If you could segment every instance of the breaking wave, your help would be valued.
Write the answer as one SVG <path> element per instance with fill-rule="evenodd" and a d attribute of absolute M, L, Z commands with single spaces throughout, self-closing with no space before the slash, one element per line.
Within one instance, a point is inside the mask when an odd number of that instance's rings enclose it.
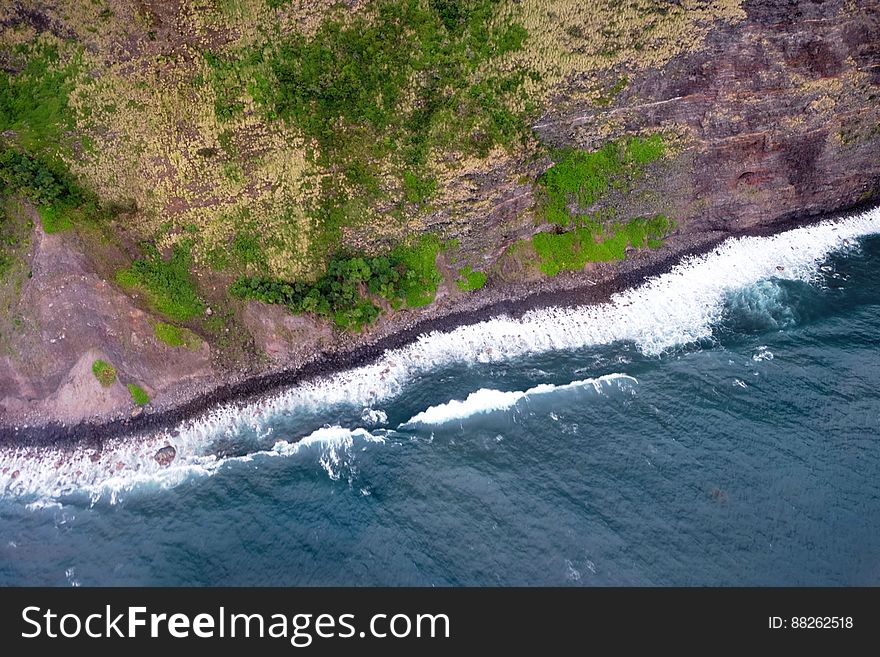
<path fill-rule="evenodd" d="M 616 294 L 606 303 L 574 308 L 548 308 L 532 311 L 518 319 L 502 316 L 449 331 L 427 333 L 405 346 L 389 351 L 372 364 L 301 384 L 245 406 L 221 405 L 199 417 L 152 436 L 112 442 L 99 453 L 90 450 L 0 449 L 0 495 L 56 499 L 82 491 L 94 499 L 117 500 L 121 493 L 138 487 L 169 488 L 197 476 L 211 475 L 227 463 L 271 456 L 286 456 L 311 449 L 330 476 L 339 476 L 339 467 L 355 441 L 381 442 L 381 430 L 326 428 L 311 433 L 301 440 L 278 440 L 267 450 L 280 420 L 306 417 L 314 424 L 316 413 L 335 407 L 350 408 L 369 427 L 386 422 L 385 412 L 372 409 L 395 397 L 417 376 L 457 363 L 493 363 L 533 354 L 626 342 L 634 344 L 643 354 L 654 355 L 712 338 L 713 328 L 723 320 L 726 304 L 744 290 L 758 286 L 757 295 L 740 295 L 739 303 L 780 326 L 791 320 L 779 306 L 779 286 L 769 280 L 814 283 L 820 276 L 820 265 L 832 252 L 857 248 L 858 238 L 880 232 L 880 208 L 767 237 L 732 238 L 703 256 L 686 258 L 668 272 L 650 279 L 638 287 Z M 522 396 L 541 394 L 542 386 L 521 393 L 480 390 L 463 400 L 429 408 L 409 421 L 427 423 L 517 403 Z M 225 441 L 244 446 L 245 455 L 225 457 L 217 453 L 216 444 Z M 155 460 L 157 450 L 172 445 L 177 453 L 171 464 L 163 467 Z"/>
<path fill-rule="evenodd" d="M 112 505 L 119 503 L 127 493 L 136 490 L 159 490 L 175 487 L 195 477 L 212 475 L 229 465 L 276 457 L 289 457 L 299 454 L 306 454 L 314 458 L 332 480 L 338 480 L 353 465 L 355 444 L 383 443 L 386 439 L 380 434 L 375 435 L 362 428 L 348 429 L 336 426 L 318 429 L 302 439 L 293 441 L 278 440 L 269 448 L 238 456 L 225 457 L 199 452 L 202 446 L 183 440 L 175 443 L 176 456 L 170 464 L 163 466 L 155 458 L 157 446 L 153 439 L 122 441 L 101 451 L 24 448 L 0 452 L 0 484 L 6 494 L 37 498 L 25 508 L 32 511 L 58 507 L 53 501 L 87 494 L 90 504 L 106 502 Z"/>
<path fill-rule="evenodd" d="M 491 389 L 481 389 L 471 394 L 464 400 L 453 400 L 447 403 L 430 407 L 414 416 L 401 426 L 416 425 L 438 425 L 479 415 L 512 408 L 525 399 L 534 396 L 587 387 L 592 387 L 596 393 L 602 393 L 604 386 L 615 384 L 621 386 L 638 383 L 636 379 L 624 374 L 615 373 L 592 379 L 580 380 L 562 385 L 542 384 L 524 391 L 502 391 Z"/>

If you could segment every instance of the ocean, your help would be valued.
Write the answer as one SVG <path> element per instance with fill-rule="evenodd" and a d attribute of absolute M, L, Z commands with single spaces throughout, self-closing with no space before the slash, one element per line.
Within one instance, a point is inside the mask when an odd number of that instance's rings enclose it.
<path fill-rule="evenodd" d="M 734 239 L 598 306 L 546 309 L 428 335 L 363 367 L 293 387 L 242 408 L 230 404 L 155 435 L 115 441 L 102 451 L 0 450 L 0 585 L 406 585 L 443 586 L 545 585 L 879 585 L 880 567 L 880 210 L 769 236 Z M 178 456 L 165 468 L 153 456 L 163 445 L 174 445 Z"/>

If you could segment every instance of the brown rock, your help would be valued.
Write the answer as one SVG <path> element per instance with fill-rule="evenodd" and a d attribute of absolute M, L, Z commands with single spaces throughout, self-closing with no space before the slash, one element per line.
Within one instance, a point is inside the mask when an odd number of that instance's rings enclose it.
<path fill-rule="evenodd" d="M 664 66 L 630 74 L 628 84 L 613 105 L 603 109 L 576 97 L 551 107 L 535 128 L 542 141 L 551 146 L 593 147 L 607 137 L 597 133 L 613 119 L 620 127 L 610 127 L 610 137 L 675 128 L 687 136 L 680 156 L 659 167 L 638 185 L 653 192 L 653 199 L 629 194 L 613 200 L 619 216 L 645 216 L 660 212 L 674 216 L 683 235 L 766 226 L 793 218 L 833 212 L 880 199 L 880 105 L 875 101 L 880 85 L 880 17 L 878 0 L 852 4 L 837 0 L 822 2 L 776 2 L 772 0 L 747 0 L 743 5 L 746 20 L 715 24 L 702 47 L 675 57 Z"/>
<path fill-rule="evenodd" d="M 176 450 L 172 445 L 167 445 L 156 452 L 154 458 L 159 465 L 166 468 L 176 457 Z"/>

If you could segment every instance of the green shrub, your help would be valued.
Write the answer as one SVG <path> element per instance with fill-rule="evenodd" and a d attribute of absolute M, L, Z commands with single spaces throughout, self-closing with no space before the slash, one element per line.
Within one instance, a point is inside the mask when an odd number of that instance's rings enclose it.
<path fill-rule="evenodd" d="M 117 375 L 117 371 L 111 364 L 104 360 L 98 359 L 93 362 L 92 371 L 95 377 L 103 387 L 109 387 L 116 381 Z"/>
<path fill-rule="evenodd" d="M 15 195 L 26 198 L 37 206 L 43 228 L 49 234 L 72 228 L 71 214 L 80 206 L 85 205 L 85 195 L 69 178 L 66 173 L 59 173 L 56 168 L 50 167 L 45 162 L 2 142 L 0 137 L 0 197 Z"/>
<path fill-rule="evenodd" d="M 569 149 L 559 151 L 556 155 L 556 163 L 537 180 L 544 191 L 542 207 L 544 216 L 548 222 L 564 226 L 570 225 L 580 218 L 580 213 L 598 200 L 612 188 L 625 188 L 629 180 L 640 175 L 646 165 L 662 157 L 666 151 L 662 135 L 656 134 L 646 138 L 635 136 L 607 143 L 601 148 L 591 152 Z"/>
<path fill-rule="evenodd" d="M 27 241 L 27 228 L 7 213 L 10 206 L 0 195 L 0 282 L 13 267 L 16 262 L 20 260 L 17 251 L 22 244 Z"/>
<path fill-rule="evenodd" d="M 70 185 L 44 163 L 30 156 L 11 147 L 1 147 L 0 152 L 0 190 L 25 196 L 37 205 L 48 205 L 67 199 L 72 195 Z"/>
<path fill-rule="evenodd" d="M 241 263 L 247 265 L 256 264 L 264 262 L 265 256 L 261 245 L 259 236 L 255 233 L 248 230 L 244 230 L 237 233 L 233 241 L 232 247 L 232 251 Z"/>
<path fill-rule="evenodd" d="M 421 177 L 410 171 L 406 171 L 403 178 L 406 200 L 411 203 L 420 203 L 429 199 L 434 193 L 436 189 L 436 182 L 433 178 L 425 177 Z"/>
<path fill-rule="evenodd" d="M 271 67 L 276 80 L 265 96 L 278 116 L 290 120 L 320 142 L 322 151 L 335 151 L 344 141 L 339 138 L 353 126 L 366 127 L 403 144 L 429 139 L 430 130 L 444 110 L 459 110 L 471 83 L 468 75 L 490 59 L 521 48 L 528 32 L 519 24 L 494 25 L 495 0 L 456 0 L 421 2 L 414 0 L 378 0 L 367 15 L 331 17 L 323 22 L 314 36 L 293 35 L 277 47 L 271 58 Z M 461 125 L 460 139 L 468 140 L 467 125 Z M 375 141 L 380 150 L 385 139 Z M 492 121 L 490 112 L 483 119 Z"/>
<path fill-rule="evenodd" d="M 137 384 L 130 383 L 127 384 L 127 388 L 134 403 L 139 406 L 145 406 L 150 403 L 150 398 L 147 392 Z"/>
<path fill-rule="evenodd" d="M 157 322 L 154 327 L 154 331 L 156 338 L 165 344 L 172 347 L 177 347 L 184 346 L 191 349 L 196 348 L 201 344 L 201 339 L 195 334 L 187 329 L 163 322 Z"/>
<path fill-rule="evenodd" d="M 33 154 L 48 155 L 56 153 L 59 146 L 64 143 L 65 133 L 73 127 L 73 114 L 68 105 L 68 96 L 78 69 L 78 63 L 61 66 L 56 47 L 34 46 L 29 49 L 21 49 L 15 52 L 15 57 L 24 59 L 23 67 L 18 73 L 8 73 L 0 68 L 0 132 L 11 130 L 15 132 L 22 147 Z"/>
<path fill-rule="evenodd" d="M 402 266 L 387 257 L 373 257 L 339 254 L 331 259 L 324 274 L 314 282 L 297 281 L 287 282 L 269 278 L 255 277 L 244 277 L 235 282 L 229 292 L 240 298 L 254 299 L 267 303 L 284 305 L 292 312 L 308 312 L 333 319 L 340 327 L 353 330 L 358 330 L 378 317 L 380 309 L 365 296 L 369 293 L 392 301 L 399 296 L 399 286 L 402 279 Z"/>
<path fill-rule="evenodd" d="M 532 239 L 532 245 L 539 257 L 541 271 L 550 276 L 554 276 L 565 270 L 580 270 L 589 262 L 600 262 L 624 259 L 627 246 L 638 248 L 657 248 L 663 244 L 663 238 L 674 228 L 674 222 L 664 215 L 658 215 L 650 219 L 641 218 L 634 219 L 624 224 L 617 224 L 603 230 L 597 223 L 560 233 L 545 232 L 536 234 Z"/>
<path fill-rule="evenodd" d="M 11 58 L 6 70 L 0 69 L 0 133 L 9 133 L 14 137 L 0 137 L 0 195 L 19 195 L 28 199 L 41 209 L 41 220 L 47 233 L 71 228 L 70 210 L 84 203 L 86 199 L 73 180 L 58 152 L 68 148 L 68 135 L 74 125 L 74 115 L 67 102 L 73 79 L 78 71 L 78 62 L 62 66 L 55 46 L 20 46 L 6 55 Z"/>
<path fill-rule="evenodd" d="M 406 244 L 400 245 L 393 250 L 391 256 L 393 260 L 403 265 L 405 272 L 399 286 L 399 295 L 406 301 L 407 305 L 414 308 L 430 304 L 434 299 L 438 286 L 443 279 L 436 265 L 436 259 L 441 247 L 440 241 L 435 235 L 427 234 Z"/>
<path fill-rule="evenodd" d="M 357 13 L 339 9 L 325 17 L 313 34 L 293 33 L 249 47 L 204 53 L 216 99 L 215 114 L 221 123 L 242 113 L 248 96 L 252 97 L 270 120 L 279 119 L 299 129 L 315 148 L 308 153 L 326 175 L 322 178 L 320 199 L 308 209 L 330 244 L 336 243 L 340 226 L 350 225 L 383 198 L 387 190 L 380 182 L 390 171 L 401 182 L 394 202 L 423 203 L 434 195 L 437 186 L 426 166 L 435 149 L 485 154 L 495 145 L 509 146 L 530 135 L 524 112 L 509 109 L 522 104 L 523 74 L 519 71 L 487 74 L 489 61 L 521 48 L 528 34 L 521 25 L 496 21 L 497 0 L 376 0 Z"/>
<path fill-rule="evenodd" d="M 464 291 L 471 291 L 480 289 L 485 286 L 489 276 L 483 272 L 474 270 L 471 267 L 467 266 L 459 270 L 459 274 L 460 278 L 456 281 L 457 286 Z"/>
<path fill-rule="evenodd" d="M 38 209 L 38 212 L 43 229 L 47 234 L 51 234 L 71 229 L 73 227 L 73 223 L 64 206 L 54 205 L 52 206 L 43 206 Z"/>
<path fill-rule="evenodd" d="M 201 314 L 205 307 L 197 292 L 189 268 L 191 260 L 191 244 L 185 241 L 174 246 L 170 260 L 164 260 L 154 245 L 145 245 L 146 257 L 133 262 L 130 268 L 117 273 L 116 279 L 119 284 L 125 287 L 136 287 L 142 289 L 155 309 L 173 320 L 184 321 Z"/>
<path fill-rule="evenodd" d="M 436 257 L 440 248 L 440 241 L 434 236 L 429 235 L 409 245 L 401 245 L 385 256 L 369 256 L 354 254 L 338 254 L 331 259 L 324 274 L 313 282 L 299 281 L 289 282 L 263 277 L 242 277 L 231 286 L 230 293 L 240 298 L 258 300 L 265 303 L 285 305 L 293 313 L 308 312 L 333 319 L 342 329 L 359 330 L 379 317 L 380 309 L 370 298 L 383 298 L 396 307 L 405 302 L 413 307 L 430 303 L 442 278 L 436 266 Z"/>

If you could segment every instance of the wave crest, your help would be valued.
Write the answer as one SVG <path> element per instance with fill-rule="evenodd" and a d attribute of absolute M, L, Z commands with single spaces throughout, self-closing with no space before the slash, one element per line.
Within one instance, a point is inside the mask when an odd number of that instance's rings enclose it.
<path fill-rule="evenodd" d="M 319 411 L 336 405 L 368 410 L 400 393 L 405 385 L 418 375 L 455 363 L 496 362 L 532 354 L 631 341 L 644 353 L 652 355 L 709 338 L 722 317 L 730 293 L 772 278 L 811 282 L 819 275 L 819 265 L 833 252 L 855 247 L 857 238 L 880 232 L 880 208 L 868 212 L 767 237 L 747 237 L 728 240 L 706 255 L 685 259 L 668 272 L 612 297 L 607 303 L 575 308 L 548 308 L 532 311 L 517 320 L 504 316 L 451 330 L 422 335 L 409 345 L 388 352 L 371 364 L 298 385 L 243 407 L 235 404 L 222 405 L 171 430 L 135 440 L 116 440 L 97 455 L 87 449 L 65 452 L 49 449 L 0 449 L 0 495 L 26 495 L 53 499 L 79 491 L 113 500 L 120 493 L 138 485 L 172 487 L 195 476 L 213 474 L 223 463 L 268 455 L 288 455 L 320 442 L 322 449 L 351 449 L 348 440 L 370 439 L 364 429 L 322 429 L 299 442 L 276 441 L 274 449 L 260 451 L 275 429 L 279 417 Z M 477 408 L 498 408 L 517 403 L 519 396 L 540 394 L 538 388 L 519 393 L 480 390 L 463 401 L 426 409 L 420 420 L 473 413 Z M 226 439 L 253 446 L 254 453 L 225 459 L 211 453 L 211 445 Z M 153 458 L 157 450 L 171 444 L 178 455 L 168 468 L 161 468 Z M 320 462 L 331 475 L 339 472 L 340 452 L 327 452 Z M 383 421 L 378 414 L 363 421 Z"/>
<path fill-rule="evenodd" d="M 530 397 L 591 386 L 598 393 L 603 393 L 603 386 L 615 383 L 621 385 L 638 384 L 636 378 L 623 374 L 615 373 L 592 379 L 579 380 L 563 385 L 542 384 L 524 391 L 502 391 L 491 389 L 481 389 L 472 393 L 464 400 L 452 400 L 446 403 L 430 407 L 414 416 L 400 426 L 402 427 L 416 425 L 438 425 L 457 420 L 463 420 L 473 416 L 512 408 L 521 401 Z"/>

